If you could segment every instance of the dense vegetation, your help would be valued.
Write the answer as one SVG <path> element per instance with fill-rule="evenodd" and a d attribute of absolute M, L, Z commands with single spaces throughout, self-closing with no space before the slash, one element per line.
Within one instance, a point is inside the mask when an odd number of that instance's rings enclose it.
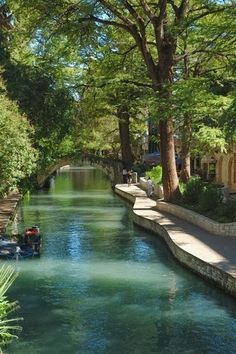
<path fill-rule="evenodd" d="M 0 115 L 0 163 L 1 167 L 0 172 L 0 194 L 3 195 L 11 189 L 17 188 L 25 179 L 30 177 L 36 166 L 37 156 L 37 151 L 33 147 L 33 129 L 30 125 L 26 117 L 21 114 L 16 104 L 7 98 L 3 84 L 2 85 L 0 95 L 1 114 Z"/>
<path fill-rule="evenodd" d="M 0 192 L 4 193 L 34 172 L 47 168 L 59 158 L 66 156 L 75 150 L 109 153 L 122 159 L 128 167 L 139 160 L 143 153 L 142 143 L 145 136 L 149 135 L 149 144 L 161 148 L 164 194 L 166 200 L 174 200 L 180 196 L 174 156 L 174 134 L 181 140 L 182 166 L 180 177 L 185 183 L 190 177 L 190 154 L 202 154 L 226 150 L 234 135 L 235 91 L 235 58 L 233 49 L 235 40 L 235 8 L 231 1 L 177 1 L 159 0 L 154 2 L 140 1 L 125 2 L 107 1 L 68 1 L 60 0 L 50 3 L 44 0 L 28 1 L 2 1 L 2 19 L 0 58 L 5 89 L 4 100 L 16 101 L 14 107 L 29 125 L 21 153 L 27 155 L 30 147 L 29 162 L 17 155 L 15 164 L 2 153 L 2 164 L 5 175 L 0 177 L 2 187 Z"/>

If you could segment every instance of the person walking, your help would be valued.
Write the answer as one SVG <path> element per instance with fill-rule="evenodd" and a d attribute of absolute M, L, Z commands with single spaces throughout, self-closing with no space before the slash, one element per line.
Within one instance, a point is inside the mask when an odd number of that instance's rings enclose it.
<path fill-rule="evenodd" d="M 127 175 L 128 173 L 125 167 L 124 167 L 122 171 L 123 181 L 124 185 L 125 184 L 127 183 Z"/>
<path fill-rule="evenodd" d="M 128 186 L 130 186 L 132 182 L 132 172 L 130 169 L 127 174 L 127 178 Z"/>
<path fill-rule="evenodd" d="M 147 181 L 147 196 L 150 197 L 151 197 L 151 196 L 153 193 L 153 184 L 151 178 L 149 177 Z"/>

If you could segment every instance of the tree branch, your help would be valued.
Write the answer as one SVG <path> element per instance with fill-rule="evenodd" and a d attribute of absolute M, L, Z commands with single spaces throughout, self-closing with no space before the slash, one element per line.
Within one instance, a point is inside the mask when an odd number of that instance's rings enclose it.
<path fill-rule="evenodd" d="M 106 8 L 113 14 L 118 17 L 118 18 L 129 26 L 132 26 L 133 24 L 134 23 L 127 18 L 128 17 L 123 16 L 123 14 L 119 11 L 118 10 L 115 6 L 111 5 L 107 0 L 98 0 L 99 4 L 100 3 Z"/>
<path fill-rule="evenodd" d="M 151 10 L 146 1 L 144 0 L 140 0 L 140 2 L 145 13 L 152 22 L 152 20 L 154 15 Z"/>
<path fill-rule="evenodd" d="M 129 26 L 119 22 L 108 20 L 102 19 L 97 17 L 93 15 L 91 15 L 87 18 L 84 18 L 79 20 L 88 21 L 93 21 L 107 25 L 109 25 L 124 29 L 130 33 L 131 33 L 132 30 L 131 29 Z"/>
<path fill-rule="evenodd" d="M 102 88 L 107 86 L 113 83 L 113 79 L 107 79 L 104 83 L 98 84 L 79 84 L 73 87 L 76 87 L 74 88 L 82 87 L 87 89 L 92 87 L 95 88 Z M 128 84 L 132 84 L 138 87 L 144 87 L 152 89 L 153 88 L 151 84 L 147 84 L 145 83 L 132 80 L 124 79 L 119 80 L 120 83 Z"/>
<path fill-rule="evenodd" d="M 188 26 L 202 18 L 215 13 L 222 12 L 228 7 L 225 6 L 214 10 L 210 10 L 198 15 L 199 16 L 193 17 L 195 18 L 189 19 L 191 20 L 187 22 L 186 26 Z"/>
<path fill-rule="evenodd" d="M 159 0 L 160 11 L 158 17 L 157 16 L 158 21 L 158 25 L 162 25 L 161 24 L 166 16 L 166 10 L 167 4 L 167 0 Z"/>
<path fill-rule="evenodd" d="M 177 5 L 175 4 L 173 0 L 168 0 L 168 2 L 172 7 L 175 13 L 176 17 L 178 17 L 179 9 Z"/>

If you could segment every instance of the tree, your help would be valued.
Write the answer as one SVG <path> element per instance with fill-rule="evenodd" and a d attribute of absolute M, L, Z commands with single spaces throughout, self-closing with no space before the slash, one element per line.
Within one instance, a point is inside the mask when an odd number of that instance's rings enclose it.
<path fill-rule="evenodd" d="M 145 83 L 142 77 L 143 71 L 143 65 L 137 58 L 133 58 L 133 54 L 127 52 L 127 42 L 123 43 L 119 34 L 113 32 L 109 30 L 109 37 L 100 50 L 99 56 L 91 58 L 84 66 L 84 76 L 78 81 L 79 105 L 83 109 L 84 125 L 89 122 L 90 127 L 96 127 L 97 134 L 100 126 L 98 121 L 106 123 L 102 125 L 102 131 L 107 134 L 100 147 L 108 142 L 113 136 L 117 151 L 118 142 L 117 133 L 119 133 L 120 149 L 120 156 L 125 166 L 131 167 L 136 153 L 138 154 L 137 142 L 139 137 L 143 136 L 145 129 L 145 112 L 144 108 L 147 103 L 147 87 L 150 92 L 150 83 Z M 108 147 L 101 149 L 105 151 Z M 134 77 L 134 67 L 136 68 Z"/>
<path fill-rule="evenodd" d="M 59 1 L 52 5 L 45 1 L 36 1 L 31 5 L 29 1 L 20 1 L 20 10 L 29 9 L 33 5 L 34 11 L 32 18 L 38 29 L 47 34 L 65 31 L 70 39 L 74 38 L 74 43 L 79 43 L 80 33 L 84 42 L 84 48 L 89 49 L 89 43 L 84 40 L 86 34 L 94 33 L 90 40 L 97 39 L 98 45 L 103 39 L 103 26 L 112 26 L 118 30 L 125 31 L 134 41 L 134 46 L 143 59 L 149 76 L 151 80 L 154 93 L 160 101 L 158 112 L 160 143 L 163 171 L 163 183 L 165 200 L 175 200 L 179 194 L 178 181 L 175 164 L 175 155 L 173 121 L 171 116 L 165 117 L 172 93 L 172 85 L 175 79 L 176 65 L 183 59 L 178 50 L 178 41 L 181 35 L 186 28 L 193 30 L 207 17 L 211 19 L 225 11 L 229 14 L 230 10 L 234 8 L 233 4 L 229 1 L 222 3 L 218 1 L 194 1 L 182 0 L 177 2 L 172 0 L 160 0 L 149 3 L 145 0 L 131 2 L 127 0 L 120 2 L 106 0 L 73 2 L 69 1 Z"/>
<path fill-rule="evenodd" d="M 191 78 L 179 80 L 176 84 L 173 91 L 172 105 L 174 110 L 176 134 L 181 144 L 181 153 L 182 167 L 180 177 L 183 182 L 187 181 L 190 175 L 190 155 L 194 156 L 208 154 L 209 152 L 213 153 L 215 147 L 215 152 L 225 150 L 226 146 L 225 136 L 224 132 L 220 133 L 220 145 L 218 139 L 216 139 L 216 133 L 220 128 L 220 118 L 222 114 L 231 102 L 231 98 L 213 94 L 211 91 L 210 84 L 206 78 Z M 206 145 L 202 139 L 204 131 L 209 133 L 207 140 L 207 144 L 208 148 L 206 149 Z M 202 152 L 200 151 L 202 146 Z"/>
<path fill-rule="evenodd" d="M 225 84 L 229 75 L 231 62 L 234 60 L 234 50 L 231 46 L 235 39 L 233 35 L 235 24 L 232 17 L 229 13 L 229 8 L 220 13 L 220 20 L 218 13 L 203 17 L 200 21 L 196 22 L 194 26 L 185 29 L 180 36 L 178 43 L 179 55 L 183 57 L 183 61 L 179 61 L 174 88 L 174 104 L 178 129 L 178 135 L 181 139 L 181 153 L 182 165 L 180 177 L 184 182 L 190 177 L 190 157 L 191 149 L 196 143 L 196 136 L 201 137 L 198 133 L 199 129 L 203 130 L 205 125 L 208 131 L 212 128 L 219 128 L 220 124 L 219 117 L 223 110 L 226 109 L 231 100 L 227 98 L 226 86 L 230 91 L 229 85 Z M 216 142 L 212 140 L 212 147 Z M 215 137 L 214 133 L 209 136 Z"/>
<path fill-rule="evenodd" d="M 68 146 L 75 147 L 71 143 L 68 145 L 72 132 L 77 109 L 76 103 L 74 97 L 65 86 L 55 79 L 56 75 L 50 66 L 46 64 L 36 64 L 33 66 L 28 63 L 24 64 L 20 62 L 15 62 L 12 56 L 4 65 L 5 70 L 3 74 L 8 92 L 11 99 L 17 100 L 21 112 L 27 116 L 31 124 L 34 128 L 36 138 L 34 142 L 35 146 L 39 151 L 38 167 L 43 168 L 47 166 L 63 155 L 63 149 L 65 148 L 64 154 L 68 154 Z"/>
<path fill-rule="evenodd" d="M 0 174 L 0 194 L 3 195 L 11 189 L 17 188 L 19 184 L 24 178 L 28 177 L 35 171 L 37 158 L 37 151 L 33 146 L 32 140 L 33 136 L 33 130 L 26 118 L 20 114 L 19 110 L 16 104 L 8 99 L 3 92 L 4 88 L 3 84 L 1 84 L 0 103 L 1 107 L 0 124 L 0 167 L 1 165 Z"/>

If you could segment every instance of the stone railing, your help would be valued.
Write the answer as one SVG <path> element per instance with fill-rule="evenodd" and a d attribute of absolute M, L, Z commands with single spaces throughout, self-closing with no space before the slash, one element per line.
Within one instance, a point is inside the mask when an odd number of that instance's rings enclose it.
<path fill-rule="evenodd" d="M 156 205 L 156 209 L 160 211 L 167 212 L 180 218 L 192 223 L 213 234 L 223 236 L 236 236 L 236 222 L 230 223 L 219 223 L 202 215 L 195 212 L 174 204 L 168 203 L 161 201 L 157 201 Z"/>

